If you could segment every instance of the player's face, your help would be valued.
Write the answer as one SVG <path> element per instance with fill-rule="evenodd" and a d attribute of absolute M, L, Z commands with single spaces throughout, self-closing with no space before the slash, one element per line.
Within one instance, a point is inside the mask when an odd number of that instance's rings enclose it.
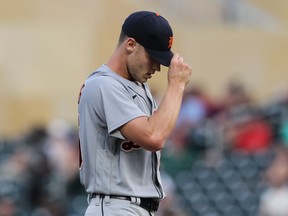
<path fill-rule="evenodd" d="M 136 48 L 133 53 L 129 56 L 129 58 L 127 62 L 127 66 L 128 72 L 134 81 L 139 81 L 137 82 L 143 83 L 147 82 L 147 80 L 151 78 L 153 74 L 157 71 L 160 71 L 160 64 L 153 60 L 146 51 L 144 47 L 137 43 Z"/>

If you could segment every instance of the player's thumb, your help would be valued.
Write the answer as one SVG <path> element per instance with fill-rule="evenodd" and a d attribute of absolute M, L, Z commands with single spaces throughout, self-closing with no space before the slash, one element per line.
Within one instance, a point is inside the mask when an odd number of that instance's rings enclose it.
<path fill-rule="evenodd" d="M 175 60 L 174 61 L 179 59 L 180 55 L 179 53 L 174 53 L 174 54 L 171 60 L 171 61 Z"/>
<path fill-rule="evenodd" d="M 178 60 L 180 56 L 180 54 L 178 53 L 174 53 L 174 54 L 171 60 L 170 65 L 174 65 Z"/>

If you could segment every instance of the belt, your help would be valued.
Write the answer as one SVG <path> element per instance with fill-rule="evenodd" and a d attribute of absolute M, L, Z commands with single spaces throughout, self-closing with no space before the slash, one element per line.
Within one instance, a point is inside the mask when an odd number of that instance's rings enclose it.
<path fill-rule="evenodd" d="M 149 212 L 156 212 L 158 210 L 159 206 L 159 201 L 157 199 L 149 198 L 139 198 L 140 200 L 140 204 L 138 205 Z M 109 195 L 110 199 L 117 199 L 130 201 L 132 200 L 130 196 L 125 196 Z M 97 194 L 93 193 L 91 198 L 95 198 L 98 195 L 101 197 L 102 197 L 106 196 L 103 194 Z"/>

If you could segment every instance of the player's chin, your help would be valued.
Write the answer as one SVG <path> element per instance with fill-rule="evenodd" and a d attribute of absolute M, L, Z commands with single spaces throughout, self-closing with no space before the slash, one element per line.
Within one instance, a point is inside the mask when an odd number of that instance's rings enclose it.
<path fill-rule="evenodd" d="M 146 77 L 146 82 L 147 80 L 152 78 L 152 74 L 147 74 Z"/>

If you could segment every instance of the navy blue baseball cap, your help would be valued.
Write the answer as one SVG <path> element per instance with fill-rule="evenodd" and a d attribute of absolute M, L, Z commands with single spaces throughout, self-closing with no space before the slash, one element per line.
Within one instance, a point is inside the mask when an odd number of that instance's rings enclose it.
<path fill-rule="evenodd" d="M 152 58 L 159 63 L 165 66 L 169 66 L 171 60 L 173 56 L 173 52 L 171 50 L 172 45 L 173 41 L 173 33 L 172 29 L 167 20 L 157 13 L 148 11 L 139 11 L 133 13 L 127 17 L 122 26 L 122 30 L 127 36 L 135 39 L 137 43 L 141 44 Z"/>

